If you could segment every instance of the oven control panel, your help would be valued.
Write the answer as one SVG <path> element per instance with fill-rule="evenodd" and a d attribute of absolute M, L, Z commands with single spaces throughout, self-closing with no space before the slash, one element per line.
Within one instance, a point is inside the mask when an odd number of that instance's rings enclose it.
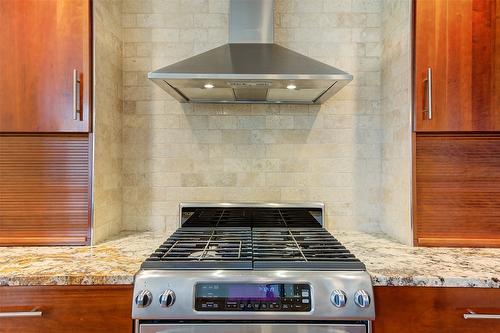
<path fill-rule="evenodd" d="M 260 311 L 283 312 L 306 312 L 311 311 L 311 289 L 309 284 L 277 283 L 198 283 L 195 287 L 195 310 L 200 311 Z"/>

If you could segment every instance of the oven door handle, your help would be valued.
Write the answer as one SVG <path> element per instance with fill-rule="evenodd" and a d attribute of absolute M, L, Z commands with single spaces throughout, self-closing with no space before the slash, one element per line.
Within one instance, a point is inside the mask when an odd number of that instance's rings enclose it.
<path fill-rule="evenodd" d="M 249 323 L 223 323 L 212 324 L 206 323 L 164 324 L 139 324 L 139 329 L 138 333 L 265 333 L 299 333 L 303 332 L 314 333 L 369 333 L 368 325 L 356 323 L 351 324 L 347 323 L 315 324 L 285 324 Z"/>

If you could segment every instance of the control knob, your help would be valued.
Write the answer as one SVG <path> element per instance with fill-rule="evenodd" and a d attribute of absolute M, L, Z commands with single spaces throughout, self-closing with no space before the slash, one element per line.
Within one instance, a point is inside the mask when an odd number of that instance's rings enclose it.
<path fill-rule="evenodd" d="M 136 297 L 135 302 L 139 308 L 143 308 L 148 306 L 151 304 L 152 300 L 152 295 L 150 291 L 148 290 L 142 290 Z"/>
<path fill-rule="evenodd" d="M 354 298 L 355 304 L 362 308 L 367 308 L 370 304 L 370 297 L 366 291 L 364 290 L 359 290 L 355 293 Z"/>
<path fill-rule="evenodd" d="M 335 307 L 340 308 L 345 306 L 347 301 L 346 295 L 344 291 L 338 289 L 334 289 L 330 297 L 331 302 Z"/>
<path fill-rule="evenodd" d="M 168 289 L 160 296 L 159 300 L 161 307 L 171 307 L 175 302 L 176 297 L 174 291 Z"/>

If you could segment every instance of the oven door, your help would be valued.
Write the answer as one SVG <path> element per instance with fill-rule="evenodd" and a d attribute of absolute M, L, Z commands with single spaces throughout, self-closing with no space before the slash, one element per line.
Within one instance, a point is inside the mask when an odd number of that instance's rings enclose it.
<path fill-rule="evenodd" d="M 368 333 L 367 325 L 361 324 L 315 324 L 309 323 L 305 324 L 301 323 L 287 324 L 233 323 L 216 323 L 212 324 L 198 323 L 185 323 L 181 324 L 140 324 L 139 329 L 139 333 Z"/>

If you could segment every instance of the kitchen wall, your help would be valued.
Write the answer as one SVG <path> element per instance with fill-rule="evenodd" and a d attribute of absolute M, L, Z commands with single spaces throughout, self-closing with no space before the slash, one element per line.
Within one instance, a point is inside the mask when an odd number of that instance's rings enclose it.
<path fill-rule="evenodd" d="M 381 59 L 382 79 L 382 125 L 384 129 L 382 167 L 382 185 L 383 195 L 382 216 L 380 222 L 381 230 L 405 244 L 412 244 L 411 215 L 411 182 L 412 172 L 411 119 L 411 14 L 411 0 L 383 0 L 382 29 L 383 46 Z"/>
<path fill-rule="evenodd" d="M 94 200 L 93 223 L 93 242 L 99 242 L 121 231 L 122 227 L 122 112 L 123 105 L 122 94 L 122 35 L 121 22 L 122 0 L 94 0 L 94 27 L 95 45 L 94 104 Z"/>
<path fill-rule="evenodd" d="M 328 228 L 379 231 L 385 200 L 394 200 L 382 188 L 382 147 L 389 147 L 382 129 L 383 124 L 381 105 L 382 0 L 275 0 L 275 42 L 352 73 L 356 79 L 323 106 L 257 105 L 181 105 L 146 79 L 147 72 L 220 45 L 227 41 L 228 10 L 229 2 L 225 0 L 125 0 L 123 4 L 122 27 L 123 43 L 123 223 L 122 228 L 128 230 L 166 230 L 176 228 L 178 221 L 178 203 L 184 201 L 321 201 L 326 203 Z"/>

